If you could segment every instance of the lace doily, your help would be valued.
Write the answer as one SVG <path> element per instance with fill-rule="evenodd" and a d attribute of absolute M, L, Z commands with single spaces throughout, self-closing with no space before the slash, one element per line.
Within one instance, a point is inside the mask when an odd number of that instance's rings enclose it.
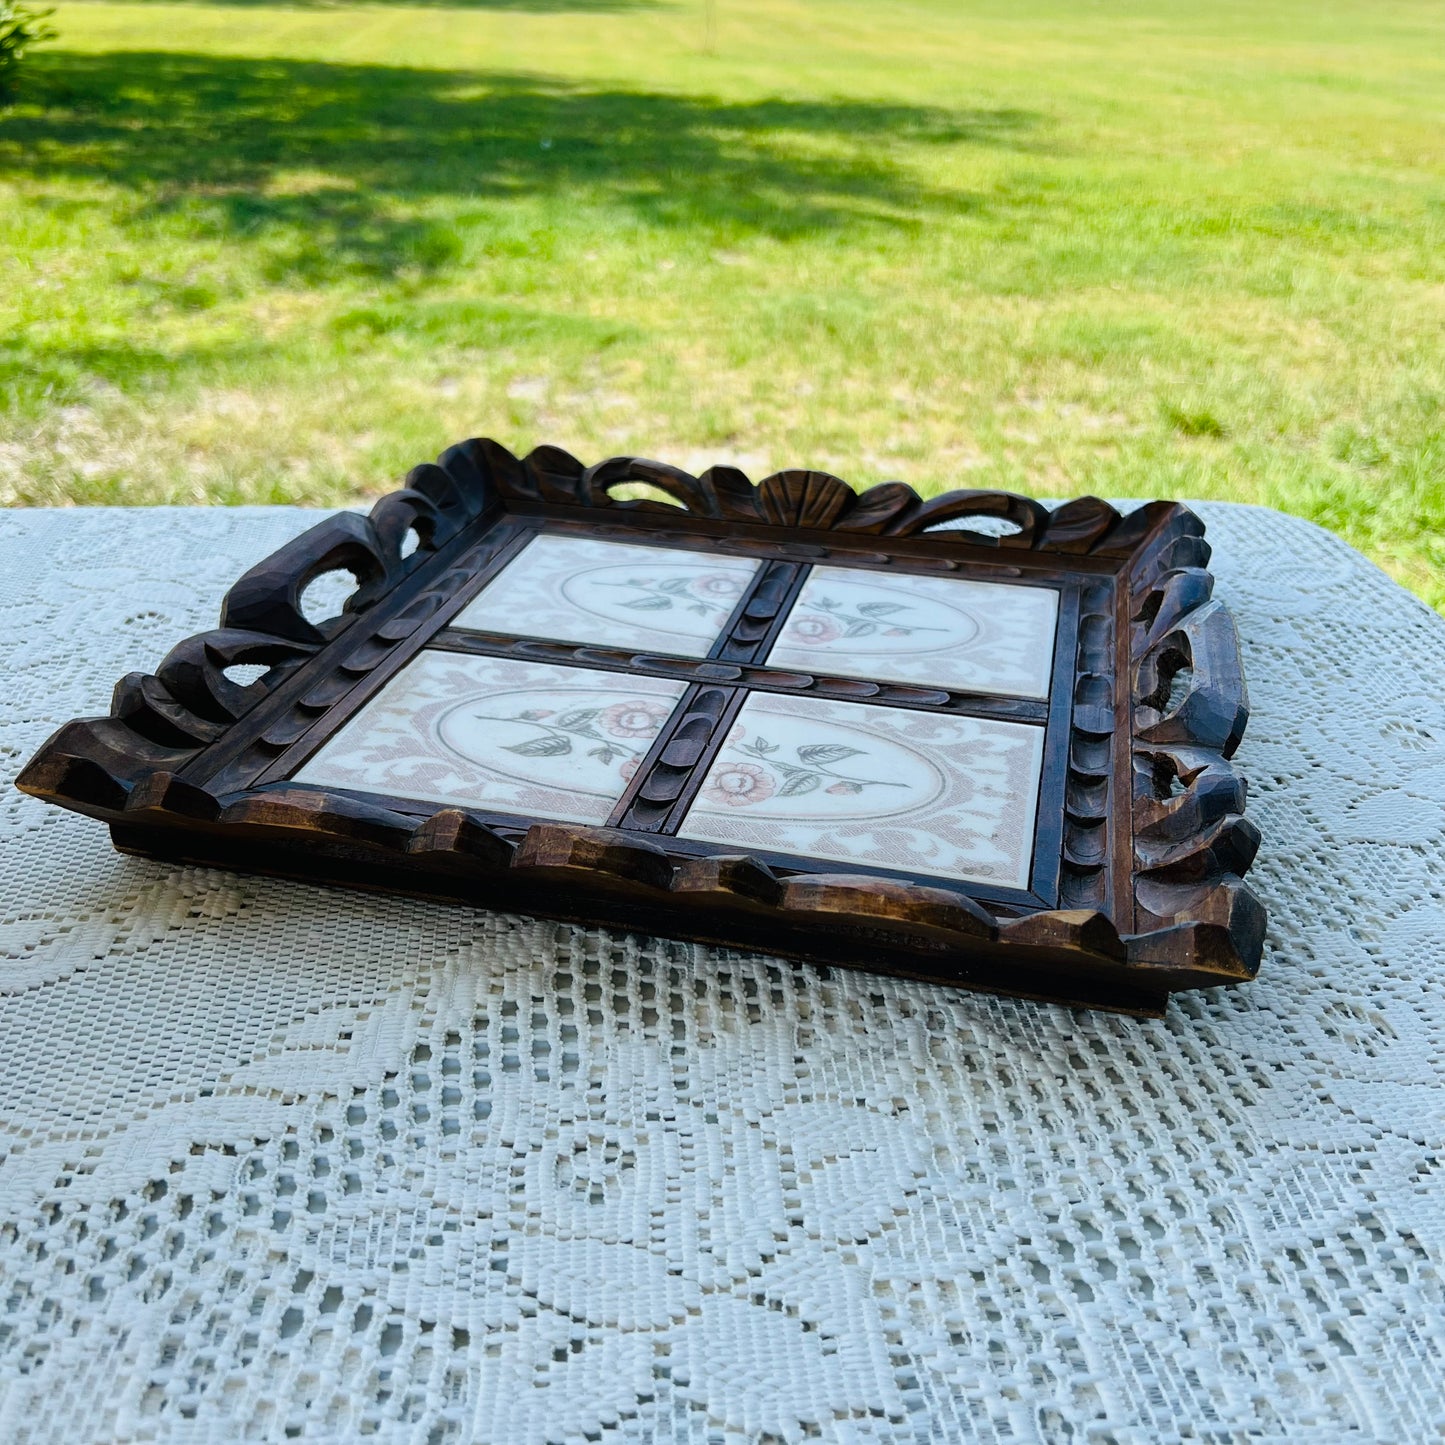
<path fill-rule="evenodd" d="M 98 824 L 4 792 L 0 825 L 0 1439 L 15 1445 L 125 1441 L 642 1442 L 1026 1442 L 1418 1445 L 1445 1433 L 1445 968 L 1445 625 L 1337 540 L 1305 523 L 1259 509 L 1202 507 L 1244 643 L 1255 714 L 1240 757 L 1265 843 L 1250 879 L 1271 911 L 1271 944 L 1256 984 L 1176 997 L 1163 1021 L 1135 1021 L 461 909 L 126 860 Z M 73 715 L 104 711 L 113 681 L 208 625 L 230 581 L 318 515 L 279 509 L 0 513 L 0 740 L 9 779 L 49 731 Z"/>

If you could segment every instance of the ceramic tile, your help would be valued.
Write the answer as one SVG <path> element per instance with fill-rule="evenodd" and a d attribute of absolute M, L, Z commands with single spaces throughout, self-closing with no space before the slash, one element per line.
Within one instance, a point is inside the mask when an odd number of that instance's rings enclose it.
<path fill-rule="evenodd" d="M 459 614 L 455 626 L 483 631 L 518 632 L 534 637 L 704 658 L 722 630 L 760 563 L 754 560 L 543 533 L 539 536 Z"/>
<path fill-rule="evenodd" d="M 767 660 L 774 667 L 1041 699 L 1048 697 L 1059 595 L 1053 589 L 837 567 L 813 568 Z"/>
<path fill-rule="evenodd" d="M 685 819 L 679 836 L 724 844 L 1022 888 L 1028 886 L 1043 747 L 1043 727 L 872 705 L 754 694 L 747 701 Z"/>
<path fill-rule="evenodd" d="M 295 775 L 297 781 L 460 805 L 484 810 L 593 824 L 603 824 L 685 688 L 683 682 L 424 650 L 410 663 Z"/>

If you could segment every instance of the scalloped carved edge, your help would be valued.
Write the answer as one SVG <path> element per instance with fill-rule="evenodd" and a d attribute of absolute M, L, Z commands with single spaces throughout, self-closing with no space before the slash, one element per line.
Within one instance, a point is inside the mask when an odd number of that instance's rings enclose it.
<path fill-rule="evenodd" d="M 959 528 L 940 533 L 960 545 L 1028 549 L 1063 554 L 1127 557 L 1177 503 L 1154 503 L 1125 515 L 1097 497 L 1083 497 L 1051 509 L 1021 494 L 992 490 L 956 490 L 925 500 L 906 484 L 888 481 L 859 492 L 831 473 L 791 468 L 754 482 L 734 466 L 715 466 L 696 476 L 668 464 L 635 456 L 615 457 L 588 467 L 563 449 L 543 445 L 521 460 L 494 441 L 472 440 L 451 449 L 438 464 L 450 472 L 485 478 L 508 500 L 535 505 L 558 505 L 665 514 L 681 509 L 697 517 L 746 525 L 905 538 L 975 518 L 1001 521 L 1015 529 L 1002 535 Z M 676 506 L 650 499 L 621 500 L 612 495 L 613 489 L 640 483 L 666 494 Z"/>
<path fill-rule="evenodd" d="M 1060 909 L 999 919 L 976 901 L 946 888 L 843 872 L 789 876 L 744 853 L 678 857 L 660 839 L 615 829 L 546 822 L 518 830 L 489 827 L 465 810 L 446 808 L 423 818 L 308 789 L 275 783 L 228 802 L 167 775 L 154 775 L 108 815 L 126 832 L 168 827 L 182 814 L 194 824 L 190 833 L 267 843 L 272 859 L 303 850 L 313 864 L 321 857 L 391 864 L 400 882 L 410 868 L 455 881 L 451 896 L 466 897 L 475 888 L 525 910 L 528 901 L 547 895 L 620 904 L 636 929 L 653 931 L 653 910 L 675 919 L 680 909 L 712 915 L 698 920 L 702 935 L 727 940 L 737 919 L 750 925 L 740 945 L 826 961 L 830 947 L 859 941 L 917 955 L 919 974 L 944 982 L 976 983 L 961 966 L 981 956 L 1016 964 L 1025 973 L 1052 971 L 1051 995 L 1066 998 L 1092 980 L 1094 1006 L 1110 1006 L 1098 989 L 1109 986 L 1128 999 L 1127 1012 L 1156 1012 L 1167 990 L 1233 983 L 1248 977 L 1222 943 L 1218 919 L 1173 925 L 1162 933 L 1122 934 L 1106 913 L 1090 908 Z M 987 987 L 1039 996 L 1037 986 L 1011 989 L 1007 969 L 984 982 Z"/>
<path fill-rule="evenodd" d="M 1249 706 L 1236 627 L 1228 611 L 1212 597 L 1213 577 L 1204 567 L 1210 556 L 1202 525 L 1177 518 L 1170 534 L 1132 574 L 1131 607 L 1134 809 L 1134 885 L 1137 927 L 1165 954 L 1172 932 L 1182 927 L 1215 933 L 1232 947 L 1248 977 L 1258 971 L 1267 920 L 1263 905 L 1243 881 L 1260 845 L 1260 830 L 1244 816 L 1247 782 L 1230 763 L 1247 726 Z"/>
<path fill-rule="evenodd" d="M 404 488 L 379 500 L 366 517 L 344 512 L 322 522 L 243 575 L 224 597 L 219 628 L 178 643 L 152 675 L 130 674 L 117 687 L 109 716 L 69 722 L 38 751 L 16 780 L 22 791 L 132 830 L 172 830 L 385 857 L 453 877 L 548 878 L 585 894 L 628 886 L 764 922 L 783 944 L 790 930 L 869 937 L 927 955 L 929 977 L 950 977 L 949 955 L 992 954 L 1090 969 L 1146 992 L 1236 982 L 1254 976 L 1262 953 L 1265 911 L 1243 881 L 1260 837 L 1243 815 L 1245 784 L 1230 765 L 1249 711 L 1231 617 L 1213 598 L 1202 522 L 1180 503 L 1152 502 L 1125 514 L 1090 496 L 1050 509 L 1015 493 L 964 490 L 925 500 L 904 484 L 889 482 L 860 493 L 823 471 L 784 470 L 755 485 L 737 468 L 713 467 L 699 477 L 648 459 L 622 456 L 587 467 L 562 449 L 542 446 L 521 459 L 491 440 L 467 440 L 409 473 Z M 747 855 L 688 857 L 638 832 L 539 823 L 513 838 L 449 808 L 424 820 L 312 791 L 270 784 L 227 802 L 181 777 L 187 765 L 333 643 L 337 663 L 250 745 L 273 758 L 413 632 L 471 574 L 440 559 L 513 506 L 599 509 L 611 514 L 679 514 L 665 502 L 615 499 L 613 488 L 645 482 L 693 516 L 742 526 L 885 537 L 928 537 L 943 550 L 985 547 L 1107 558 L 1117 563 L 1127 616 L 1105 582 L 1083 594 L 1066 799 L 1060 908 L 1016 918 L 999 917 L 952 890 L 837 873 L 782 877 Z M 1131 900 L 1111 895 L 1110 857 L 1116 765 L 1125 746 L 1133 767 Z M 339 616 L 313 624 L 300 599 L 314 578 L 339 569 L 353 573 L 358 587 Z M 353 633 L 375 605 L 432 563 L 435 574 L 404 607 Z M 933 528 L 971 518 L 1001 519 L 1014 529 L 1005 536 Z M 1116 687 L 1130 687 L 1131 737 L 1115 735 Z M 1128 627 L 1129 674 L 1122 678 L 1113 663 L 1119 627 Z M 248 685 L 226 675 L 243 663 L 268 669 Z M 1008 989 L 996 975 L 981 986 Z M 781 584 L 790 564 L 773 564 Z"/>

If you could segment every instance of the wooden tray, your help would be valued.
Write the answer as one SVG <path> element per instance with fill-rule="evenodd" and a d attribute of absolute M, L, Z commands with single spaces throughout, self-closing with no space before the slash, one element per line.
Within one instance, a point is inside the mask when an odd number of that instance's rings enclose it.
<path fill-rule="evenodd" d="M 1050 510 L 1018 494 L 961 490 L 925 502 L 900 483 L 856 493 L 834 476 L 798 469 L 753 484 L 731 467 L 694 477 L 659 463 L 620 457 L 589 468 L 551 446 L 520 460 L 493 441 L 468 440 L 416 471 L 366 516 L 338 513 L 245 574 L 227 593 L 218 629 L 179 643 L 153 675 L 130 674 L 117 685 L 110 716 L 67 723 L 19 775 L 24 792 L 105 820 L 125 853 L 436 897 L 1143 1015 L 1161 1012 L 1169 991 L 1248 980 L 1259 966 L 1265 913 L 1243 881 L 1260 837 L 1243 815 L 1246 785 L 1229 764 L 1248 716 L 1234 623 L 1212 596 L 1202 522 L 1183 505 L 1156 501 L 1126 515 L 1091 497 Z M 318 577 L 341 570 L 358 584 L 338 616 L 310 622 L 301 596 Z"/>

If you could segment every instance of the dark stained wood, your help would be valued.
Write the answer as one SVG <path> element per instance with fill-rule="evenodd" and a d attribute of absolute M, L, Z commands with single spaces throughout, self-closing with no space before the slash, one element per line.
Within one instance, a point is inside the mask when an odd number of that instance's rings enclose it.
<path fill-rule="evenodd" d="M 1091 497 L 1050 510 L 1016 493 L 956 492 L 925 501 L 897 482 L 858 493 L 827 473 L 794 469 L 754 484 L 732 467 L 695 477 L 661 463 L 618 457 L 589 468 L 556 447 L 518 458 L 493 441 L 470 440 L 417 469 L 366 518 L 345 512 L 316 526 L 242 577 L 225 597 L 220 628 L 179 643 L 152 674 L 130 674 L 117 685 L 109 715 L 67 723 L 27 764 L 17 783 L 24 792 L 107 821 L 123 851 L 519 910 L 1125 1012 L 1158 1013 L 1171 990 L 1239 982 L 1254 975 L 1262 952 L 1265 913 L 1243 880 L 1260 842 L 1231 762 L 1249 711 L 1232 619 L 1212 595 L 1202 523 L 1179 503 L 1151 502 L 1126 515 Z M 1024 892 L 701 844 L 673 834 L 750 689 L 1037 722 L 1047 729 L 1032 887 Z M 290 784 L 295 769 L 426 645 L 681 679 L 689 688 L 603 829 Z M 1047 704 L 769 668 L 762 660 L 811 564 L 823 563 L 1053 586 L 1062 593 L 1053 692 Z M 762 564 L 709 659 L 680 659 L 452 629 L 455 615 L 539 528 L 758 558 Z M 313 579 L 342 569 L 358 584 L 339 616 L 308 622 L 300 598 Z M 645 481 L 677 502 L 617 501 L 613 488 Z M 1004 524 L 1004 535 L 934 527 L 975 519 Z M 256 682 L 236 682 L 227 671 L 247 663 L 268 669 Z"/>
<path fill-rule="evenodd" d="M 927 886 L 956 891 L 988 906 L 998 917 L 1011 917 L 1018 913 L 1050 908 L 1050 901 L 1030 891 L 985 883 L 965 882 L 927 875 Z M 421 820 L 444 811 L 456 811 L 454 807 L 405 797 L 282 783 L 268 786 L 289 790 L 301 786 L 325 796 L 346 797 L 355 802 L 379 807 Z M 841 865 L 835 861 L 810 858 L 753 848 L 747 856 L 770 867 L 780 878 L 799 874 L 833 874 Z M 679 866 L 685 860 L 705 856 L 729 856 L 726 849 L 716 844 L 675 836 L 666 831 L 677 821 L 673 816 L 653 835 Z M 466 808 L 465 816 L 516 843 L 526 832 L 534 820 L 521 815 Z M 849 866 L 852 875 L 914 883 L 925 877 L 896 869 L 859 863 Z M 691 794 L 673 809 L 678 816 L 685 812 Z M 629 822 L 624 831 L 630 836 L 643 830 L 634 830 Z"/>
<path fill-rule="evenodd" d="M 427 645 L 438 650 L 569 664 L 636 675 L 693 679 L 741 686 L 753 691 L 788 693 L 866 702 L 878 705 L 967 713 L 974 716 L 1012 721 L 1046 722 L 1050 715 L 1050 705 L 1039 701 L 834 676 L 708 660 L 700 661 L 539 639 L 472 632 L 448 628 L 432 636 Z"/>
<path fill-rule="evenodd" d="M 1043 907 L 1059 907 L 1064 865 L 1064 845 L 1069 832 L 1069 761 L 1079 710 L 1066 680 L 1077 673 L 1080 642 L 1080 597 L 1077 588 L 1062 590 L 1057 621 L 1052 676 L 1054 681 L 1047 707 L 1040 790 L 1035 827 L 1034 852 L 1030 875 L 1031 891 Z"/>
<path fill-rule="evenodd" d="M 432 640 L 534 537 L 535 527 L 498 524 L 489 530 L 482 541 L 455 560 L 442 572 L 417 577 L 425 589 L 392 619 L 378 618 L 374 628 L 377 644 L 360 658 L 335 657 L 331 676 L 320 680 L 306 678 L 306 691 L 277 698 L 278 705 L 291 704 L 292 722 L 273 727 L 261 735 L 260 744 L 277 743 L 267 756 L 256 748 L 227 772 L 213 771 L 211 784 L 219 788 L 271 782 L 289 776 L 301 762 L 344 725 L 369 698 Z"/>
<path fill-rule="evenodd" d="M 753 662 L 764 658 L 807 576 L 808 568 L 800 563 L 779 560 L 766 563 L 754 581 L 727 630 L 709 654 L 721 660 Z"/>
<path fill-rule="evenodd" d="M 735 720 L 747 694 L 743 689 L 703 685 L 688 690 L 620 801 L 608 822 L 645 832 L 675 831 Z"/>

